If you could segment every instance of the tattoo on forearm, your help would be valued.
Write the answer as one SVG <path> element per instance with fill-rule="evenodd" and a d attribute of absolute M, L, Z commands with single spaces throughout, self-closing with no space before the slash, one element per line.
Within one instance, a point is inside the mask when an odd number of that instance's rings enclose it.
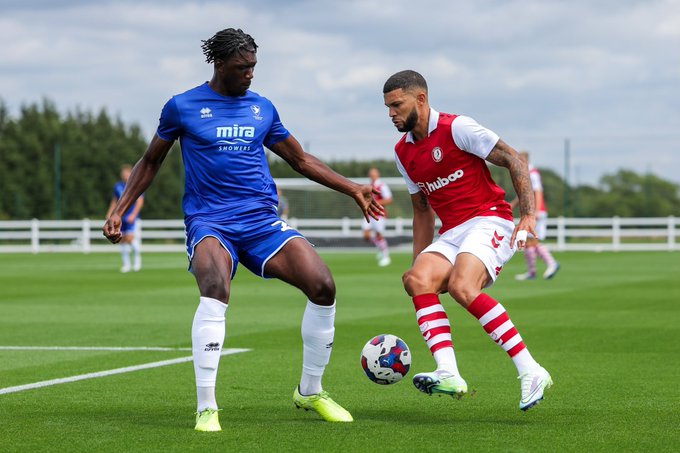
<path fill-rule="evenodd" d="M 514 188 L 517 195 L 520 212 L 521 215 L 534 215 L 534 196 L 528 172 L 528 166 L 511 147 L 499 139 L 499 141 L 487 157 L 487 161 L 499 166 L 506 167 L 509 171 Z"/>
<path fill-rule="evenodd" d="M 520 215 L 530 215 L 534 213 L 534 204 L 532 186 L 527 172 L 521 170 L 521 172 L 514 175 L 516 176 L 511 176 L 515 190 L 518 195 Z"/>

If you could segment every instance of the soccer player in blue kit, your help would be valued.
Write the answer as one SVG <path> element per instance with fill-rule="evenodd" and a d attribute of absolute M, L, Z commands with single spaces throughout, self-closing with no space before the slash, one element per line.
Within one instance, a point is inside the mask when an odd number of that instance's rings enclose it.
<path fill-rule="evenodd" d="M 121 219 L 121 256 L 122 262 L 121 273 L 129 273 L 131 269 L 137 272 L 141 269 L 142 263 L 141 261 L 140 238 L 135 236 L 138 217 L 140 211 L 144 203 L 144 198 L 142 194 L 123 215 Z M 110 204 L 105 217 L 108 218 L 113 211 L 117 201 L 121 197 L 132 169 L 130 165 L 126 164 L 121 167 L 121 180 L 114 185 L 113 194 Z M 130 265 L 130 250 L 133 254 L 133 266 Z"/>
<path fill-rule="evenodd" d="M 300 289 L 308 299 L 301 325 L 303 345 L 302 375 L 292 397 L 295 406 L 317 412 L 324 420 L 331 422 L 352 422 L 352 415 L 331 399 L 321 384 L 322 375 L 329 360 L 334 337 L 335 285 L 330 271 L 307 240 L 278 217 L 276 187 L 269 171 L 263 146 L 267 147 L 306 177 L 353 198 L 367 218 L 383 215 L 382 209 L 373 197 L 371 185 L 359 185 L 334 172 L 319 160 L 304 151 L 297 140 L 285 129 L 272 102 L 249 89 L 257 59 L 257 46 L 252 37 L 240 30 L 230 28 L 218 32 L 202 44 L 207 63 L 213 63 L 214 71 L 210 81 L 171 98 L 163 108 L 158 129 L 147 150 L 134 167 L 123 194 L 103 228 L 104 235 L 114 243 L 121 239 L 121 216 L 129 206 L 151 183 L 175 140 L 179 139 L 185 168 L 185 192 L 183 201 L 190 271 L 195 277 L 201 295 L 192 326 L 192 345 L 197 392 L 196 431 L 220 431 L 215 391 L 217 369 L 225 335 L 225 317 L 232 279 L 239 262 L 255 274 L 267 278 L 277 278 Z"/>

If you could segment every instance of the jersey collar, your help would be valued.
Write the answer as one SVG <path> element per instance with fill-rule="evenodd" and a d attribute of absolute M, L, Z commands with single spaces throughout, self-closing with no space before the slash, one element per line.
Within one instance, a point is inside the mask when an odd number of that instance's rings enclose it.
<path fill-rule="evenodd" d="M 430 107 L 429 119 L 428 124 L 428 137 L 431 133 L 437 126 L 439 118 L 439 112 Z M 413 137 L 411 131 L 407 132 L 405 141 L 408 143 L 414 143 Z"/>

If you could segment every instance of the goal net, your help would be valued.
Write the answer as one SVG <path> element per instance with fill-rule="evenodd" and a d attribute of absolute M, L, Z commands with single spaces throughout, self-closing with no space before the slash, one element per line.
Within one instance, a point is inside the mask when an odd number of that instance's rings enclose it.
<path fill-rule="evenodd" d="M 307 237 L 315 245 L 331 247 L 360 247 L 371 246 L 362 239 L 362 226 L 364 222 L 361 211 L 352 198 L 304 178 L 276 178 L 275 181 L 280 192 L 281 203 L 279 209 L 287 211 L 288 223 Z M 391 188 L 394 202 L 387 206 L 387 222 L 385 235 L 391 244 L 411 242 L 411 224 L 412 212 L 410 195 L 402 178 L 396 177 L 387 177 L 380 180 Z M 352 178 L 353 181 L 363 184 L 369 184 L 368 178 Z"/>

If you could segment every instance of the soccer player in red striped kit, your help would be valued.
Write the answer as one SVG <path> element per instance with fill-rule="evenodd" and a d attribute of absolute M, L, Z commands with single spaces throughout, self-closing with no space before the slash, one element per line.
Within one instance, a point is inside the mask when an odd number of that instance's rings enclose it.
<path fill-rule="evenodd" d="M 543 399 L 544 391 L 552 385 L 550 374 L 534 360 L 503 306 L 481 290 L 493 283 L 516 249 L 524 248 L 528 233 L 534 234 L 535 220 L 533 194 L 527 166 L 516 151 L 495 134 L 469 117 L 438 112 L 429 106 L 427 84 L 423 76 L 411 69 L 393 74 L 386 82 L 383 89 L 385 105 L 395 127 L 405 134 L 395 146 L 395 160 L 411 194 L 413 209 L 413 266 L 402 276 L 405 289 L 412 298 L 420 330 L 437 364 L 436 371 L 416 374 L 412 382 L 421 391 L 428 394 L 447 394 L 459 398 L 467 392 L 467 384 L 459 372 L 451 338 L 451 326 L 438 294 L 448 293 L 479 321 L 486 333 L 509 355 L 517 369 L 521 385 L 520 410 L 527 410 Z M 520 218 L 518 225 L 514 225 L 511 208 L 504 200 L 504 192 L 492 179 L 485 161 L 507 168 L 519 200 Z M 441 219 L 440 237 L 433 242 L 435 214 Z"/>

